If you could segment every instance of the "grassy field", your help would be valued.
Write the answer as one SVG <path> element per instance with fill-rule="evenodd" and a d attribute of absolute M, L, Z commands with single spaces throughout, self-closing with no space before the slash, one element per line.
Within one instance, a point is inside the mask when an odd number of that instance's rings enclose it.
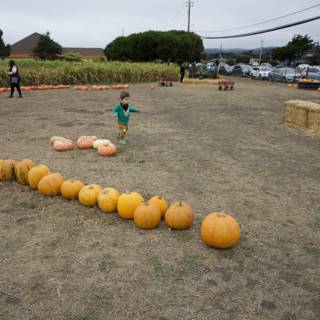
<path fill-rule="evenodd" d="M 61 320 L 151 319 L 164 320 L 320 320 L 320 221 L 319 217 L 320 171 L 320 139 L 282 124 L 282 109 L 284 101 L 292 99 L 320 100 L 320 93 L 291 89 L 284 84 L 238 79 L 233 92 L 218 91 L 216 86 L 174 84 L 172 88 L 157 87 L 149 91 L 149 83 L 130 85 L 131 101 L 142 113 L 132 115 L 125 147 L 118 144 L 119 152 L 115 157 L 102 158 L 93 150 L 60 153 L 52 150 L 49 141 L 52 135 L 62 135 L 74 140 L 81 135 L 94 135 L 115 140 L 116 123 L 110 112 L 118 100 L 118 91 L 91 91 L 59 90 L 25 92 L 23 99 L 7 99 L 7 94 L 0 95 L 0 158 L 31 159 L 63 174 L 66 179 L 75 178 L 88 183 L 97 183 L 104 187 L 114 187 L 121 191 L 138 191 L 147 199 L 153 195 L 162 194 L 170 203 L 181 200 L 189 203 L 195 210 L 194 224 L 189 230 L 171 232 L 163 222 L 157 229 L 146 231 L 137 228 L 132 221 L 125 221 L 116 214 L 104 214 L 97 207 L 87 208 L 74 201 L 68 201 L 59 196 L 50 198 L 14 182 L 0 182 L 0 319 Z M 199 228 L 202 220 L 210 211 L 229 211 L 240 223 L 242 231 L 240 244 L 229 250 L 218 250 L 207 247 L 200 239 Z"/>
<path fill-rule="evenodd" d="M 20 59 L 16 61 L 19 67 L 23 85 L 59 84 L 97 84 L 126 83 L 137 82 L 158 81 L 160 77 L 165 76 L 177 80 L 179 74 L 177 65 L 170 66 L 166 64 L 146 63 L 103 62 L 97 62 L 87 61 L 79 62 L 47 61 L 37 61 L 33 59 Z M 0 87 L 5 87 L 9 85 L 8 75 L 7 77 L 8 60 L 0 60 Z"/>

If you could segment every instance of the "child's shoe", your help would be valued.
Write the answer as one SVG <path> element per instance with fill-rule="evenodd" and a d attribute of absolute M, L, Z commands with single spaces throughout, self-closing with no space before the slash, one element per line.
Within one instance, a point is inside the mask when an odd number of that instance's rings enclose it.
<path fill-rule="evenodd" d="M 120 144 L 125 145 L 127 143 L 124 139 L 120 139 L 119 142 Z"/>

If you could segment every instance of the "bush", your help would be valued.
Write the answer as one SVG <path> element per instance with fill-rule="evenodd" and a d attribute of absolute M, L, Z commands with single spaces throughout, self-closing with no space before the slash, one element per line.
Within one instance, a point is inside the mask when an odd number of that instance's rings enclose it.
<path fill-rule="evenodd" d="M 94 58 L 93 61 L 94 62 L 106 62 L 107 60 L 105 56 L 98 56 Z"/>
<path fill-rule="evenodd" d="M 76 52 L 69 52 L 64 55 L 64 60 L 70 62 L 78 62 L 82 61 L 82 59 L 80 53 Z"/>

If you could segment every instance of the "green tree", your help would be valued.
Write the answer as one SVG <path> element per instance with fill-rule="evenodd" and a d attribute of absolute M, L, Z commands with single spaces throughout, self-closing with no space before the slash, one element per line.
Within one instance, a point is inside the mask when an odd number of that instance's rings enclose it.
<path fill-rule="evenodd" d="M 272 57 L 281 61 L 281 62 L 288 61 L 288 65 L 290 65 L 293 60 L 297 60 L 301 58 L 304 54 L 314 46 L 314 43 L 312 39 L 307 35 L 304 36 L 300 35 L 295 35 L 291 41 L 285 46 L 284 47 L 276 48 L 272 50 Z"/>
<path fill-rule="evenodd" d="M 3 59 L 9 56 L 11 52 L 11 46 L 7 44 L 6 46 L 2 38 L 3 34 L 3 32 L 0 28 L 0 58 Z"/>
<path fill-rule="evenodd" d="M 41 35 L 39 41 L 37 45 L 33 50 L 34 57 L 36 57 L 42 60 L 46 60 L 46 59 L 50 60 L 54 60 L 58 58 L 58 55 L 60 55 L 62 51 L 62 49 L 61 45 L 57 43 L 50 38 L 50 33 L 48 32 L 45 34 Z"/>
<path fill-rule="evenodd" d="M 104 52 L 108 59 L 115 60 L 148 61 L 162 60 L 166 62 L 171 61 L 179 63 L 186 61 L 200 60 L 203 54 L 204 49 L 202 39 L 197 35 L 193 33 L 182 31 L 171 30 L 167 32 L 153 31 L 149 31 L 141 33 L 132 34 L 127 37 L 119 37 L 106 46 Z"/>

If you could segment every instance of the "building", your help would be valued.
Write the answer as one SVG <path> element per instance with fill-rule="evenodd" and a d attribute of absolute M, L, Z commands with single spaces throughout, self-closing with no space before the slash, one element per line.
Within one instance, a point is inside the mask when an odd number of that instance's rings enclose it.
<path fill-rule="evenodd" d="M 34 33 L 30 35 L 15 43 L 11 47 L 11 53 L 10 58 L 32 58 L 33 56 L 32 50 L 35 48 L 40 38 L 41 34 L 37 33 Z M 83 59 L 92 59 L 98 56 L 104 55 L 103 48 L 75 48 L 67 47 L 62 49 L 62 55 L 69 52 L 78 52 Z"/>

